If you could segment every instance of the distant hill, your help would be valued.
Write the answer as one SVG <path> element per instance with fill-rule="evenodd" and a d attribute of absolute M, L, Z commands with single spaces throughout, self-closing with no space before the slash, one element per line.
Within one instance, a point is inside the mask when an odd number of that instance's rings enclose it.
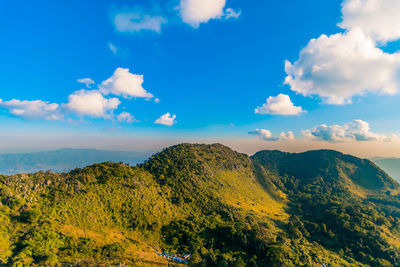
<path fill-rule="evenodd" d="M 400 158 L 372 158 L 374 159 L 370 159 L 381 168 L 386 171 L 389 175 L 398 181 L 400 181 Z"/>
<path fill-rule="evenodd" d="M 311 151 L 303 153 L 286 153 L 278 151 L 261 151 L 250 157 L 219 144 L 210 145 L 182 144 L 165 149 L 154 155 L 142 164 L 133 167 L 122 163 L 101 163 L 63 173 L 41 172 L 32 174 L 0 175 L 0 266 L 183 266 L 159 254 L 163 252 L 192 255 L 186 262 L 191 266 L 366 266 L 400 266 L 400 185 L 370 161 L 328 150 Z"/>
<path fill-rule="evenodd" d="M 370 160 L 362 159 L 335 151 L 329 150 L 317 150 L 300 153 L 286 153 L 278 151 L 262 151 L 255 154 L 252 158 L 259 162 L 265 167 L 281 176 L 295 177 L 299 185 L 314 183 L 321 183 L 325 186 L 332 188 L 340 186 L 355 190 L 366 190 L 381 191 L 397 189 L 398 185 L 395 181 L 373 163 Z"/>
<path fill-rule="evenodd" d="M 57 150 L 32 153 L 0 154 L 0 174 L 32 173 L 42 170 L 44 171 L 49 170 L 57 172 L 67 171 L 75 168 L 87 166 L 95 163 L 99 163 L 108 161 L 115 162 L 122 162 L 134 165 L 141 163 L 149 156 L 149 154 L 137 152 L 115 151 L 88 149 L 76 149 L 64 148 Z"/>

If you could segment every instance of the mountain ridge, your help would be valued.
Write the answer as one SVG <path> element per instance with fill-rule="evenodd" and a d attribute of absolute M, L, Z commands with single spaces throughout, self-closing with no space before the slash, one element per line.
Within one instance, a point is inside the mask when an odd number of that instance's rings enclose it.
<path fill-rule="evenodd" d="M 107 161 L 128 163 L 134 165 L 143 162 L 148 155 L 147 153 L 122 151 L 115 151 L 91 149 L 83 149 L 61 148 L 61 149 L 46 151 L 27 153 L 6 153 L 0 154 L 0 173 L 5 174 L 28 173 L 36 172 L 41 170 L 44 171 L 49 170 L 57 172 L 62 172 L 93 164 Z"/>
<path fill-rule="evenodd" d="M 180 144 L 165 149 L 137 166 L 108 162 L 96 164 L 64 173 L 42 172 L 0 177 L 0 261 L 5 265 L 54 265 L 61 264 L 94 266 L 116 264 L 134 266 L 169 265 L 168 260 L 157 255 L 154 251 L 167 251 L 174 254 L 191 253 L 190 266 L 313 266 L 322 264 L 336 266 L 398 266 L 400 262 L 400 199 L 397 193 L 399 184 L 371 162 L 337 152 L 327 151 L 293 154 L 274 151 L 262 151 L 250 157 L 222 145 Z"/>
<path fill-rule="evenodd" d="M 302 176 L 303 180 L 306 179 L 306 175 L 309 175 L 314 177 L 319 173 L 313 168 L 313 164 L 318 166 L 319 168 L 329 172 L 328 175 L 339 177 L 347 174 L 352 176 L 352 182 L 367 189 L 383 190 L 388 189 L 398 189 L 398 185 L 385 171 L 381 169 L 370 160 L 358 158 L 353 156 L 336 151 L 323 149 L 324 150 L 313 150 L 300 153 L 291 153 L 285 152 L 265 150 L 258 152 L 252 156 L 253 159 L 261 161 L 263 156 L 267 155 L 267 161 L 263 162 L 263 164 L 268 166 L 268 168 L 274 170 L 278 168 L 277 164 L 285 165 L 284 171 L 282 169 L 280 175 L 286 171 L 286 173 L 284 174 L 298 176 L 299 172 L 303 172 Z M 362 170 L 354 170 L 355 165 L 362 166 L 358 169 L 366 168 L 361 171 L 365 173 L 358 173 Z M 357 180 L 358 176 L 362 176 L 363 180 Z M 295 164 L 296 168 L 289 168 Z M 370 181 L 374 178 L 378 178 L 373 181 Z M 341 172 L 346 172 L 346 174 L 342 174 Z"/>

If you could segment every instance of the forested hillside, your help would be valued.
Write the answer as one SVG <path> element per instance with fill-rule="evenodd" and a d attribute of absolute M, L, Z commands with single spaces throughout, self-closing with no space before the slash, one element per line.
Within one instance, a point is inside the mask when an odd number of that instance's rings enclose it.
<path fill-rule="evenodd" d="M 158 255 L 155 251 L 191 255 L 190 266 L 317 266 L 400 266 L 400 212 L 399 185 L 371 162 L 333 151 L 313 151 L 294 155 L 277 151 L 262 151 L 251 157 L 236 152 L 222 145 L 200 145 L 184 144 L 168 148 L 153 156 L 143 164 L 135 167 L 120 163 L 102 163 L 60 174 L 45 172 L 7 176 L 0 176 L 0 262 L 5 266 L 49 265 L 84 266 L 107 266 L 124 264 L 128 266 L 154 266 L 178 264 Z"/>

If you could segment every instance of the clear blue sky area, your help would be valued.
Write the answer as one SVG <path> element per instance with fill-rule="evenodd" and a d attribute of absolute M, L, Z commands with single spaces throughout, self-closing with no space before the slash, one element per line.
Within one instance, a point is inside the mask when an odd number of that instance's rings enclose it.
<path fill-rule="evenodd" d="M 0 123 L 3 129 L 19 131 L 29 131 L 33 134 L 68 132 L 81 133 L 90 132 L 105 136 L 110 128 L 125 134 L 161 136 L 185 136 L 206 137 L 214 135 L 253 138 L 247 132 L 257 129 L 267 129 L 277 135 L 281 132 L 293 131 L 295 135 L 301 137 L 301 130 L 309 129 L 321 124 L 344 124 L 356 119 L 367 121 L 375 131 L 384 134 L 398 133 L 399 113 L 399 95 L 376 94 L 354 95 L 352 105 L 329 105 L 317 95 L 305 96 L 297 93 L 285 84 L 285 59 L 294 62 L 299 58 L 299 53 L 312 38 L 345 32 L 336 25 L 342 20 L 341 0 L 311 0 L 253 1 L 227 0 L 225 7 L 241 12 L 239 18 L 223 19 L 212 19 L 195 27 L 181 21 L 178 1 L 99 0 L 95 1 L 69 0 L 41 0 L 37 1 L 19 0 L 0 0 L 0 98 L 3 102 L 13 100 L 41 100 L 62 105 L 68 102 L 68 96 L 77 90 L 84 89 L 85 85 L 76 82 L 79 78 L 90 78 L 99 84 L 110 77 L 118 67 L 129 68 L 131 73 L 144 75 L 143 88 L 160 99 L 159 103 L 143 98 L 120 98 L 121 104 L 112 113 L 129 112 L 137 121 L 129 123 L 119 122 L 115 119 L 72 115 L 72 119 L 48 120 L 41 118 L 29 119 L 13 114 L 7 106 L 0 109 Z M 139 10 L 163 16 L 167 22 L 162 25 L 160 32 L 145 30 L 132 33 L 118 31 L 113 22 L 116 14 L 127 10 Z M 300 106 L 305 112 L 295 116 L 279 116 L 271 114 L 255 114 L 255 108 L 265 104 L 267 97 L 287 94 L 295 106 Z M 167 126 L 153 123 L 166 112 L 176 116 L 173 126 Z M 391 42 L 383 46 L 382 50 L 392 53 L 398 50 L 399 44 Z M 109 47 L 110 43 L 119 50 L 114 54 Z"/>

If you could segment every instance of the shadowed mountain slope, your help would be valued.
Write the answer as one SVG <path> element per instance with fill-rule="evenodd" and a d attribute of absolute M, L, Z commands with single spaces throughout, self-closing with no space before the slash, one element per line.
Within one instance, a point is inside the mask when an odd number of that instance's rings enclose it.
<path fill-rule="evenodd" d="M 310 151 L 303 153 L 286 153 L 278 151 L 262 151 L 255 154 L 252 158 L 270 171 L 280 176 L 294 177 L 300 185 L 306 185 L 320 180 L 326 186 L 331 187 L 346 186 L 350 188 L 357 187 L 363 190 L 368 190 L 384 192 L 389 191 L 397 192 L 400 185 L 369 160 L 358 158 L 350 155 L 346 155 L 336 151 L 328 150 L 318 150 L 316 151 Z"/>
<path fill-rule="evenodd" d="M 399 229 L 399 199 L 398 195 L 399 185 L 383 171 L 370 161 L 343 154 L 339 152 L 327 150 L 321 150 L 302 153 L 285 153 L 277 151 L 262 151 L 255 154 L 252 158 L 256 164 L 260 165 L 271 173 L 280 177 L 280 179 L 274 179 L 275 185 L 288 195 L 289 212 L 297 223 L 294 232 L 312 242 L 317 242 L 329 250 L 336 251 L 341 255 L 353 258 L 360 262 L 374 266 L 397 266 L 400 246 Z"/>

